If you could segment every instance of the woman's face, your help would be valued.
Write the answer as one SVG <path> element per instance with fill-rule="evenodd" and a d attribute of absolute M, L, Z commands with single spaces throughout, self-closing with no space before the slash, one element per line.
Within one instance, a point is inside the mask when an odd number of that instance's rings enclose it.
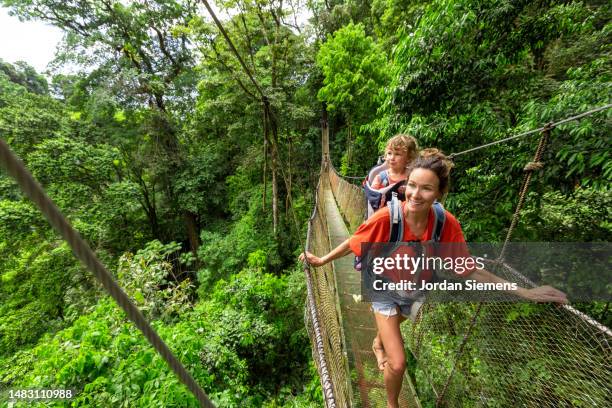
<path fill-rule="evenodd" d="M 396 149 L 388 148 L 385 153 L 385 161 L 389 166 L 392 169 L 397 173 L 401 173 L 405 171 L 406 166 L 408 162 L 408 157 L 407 152 L 401 149 Z"/>
<path fill-rule="evenodd" d="M 417 168 L 413 170 L 409 176 L 405 192 L 408 205 L 408 210 L 414 212 L 427 212 L 433 204 L 433 202 L 441 196 L 439 189 L 439 180 L 437 175 L 432 171 L 428 169 Z"/>

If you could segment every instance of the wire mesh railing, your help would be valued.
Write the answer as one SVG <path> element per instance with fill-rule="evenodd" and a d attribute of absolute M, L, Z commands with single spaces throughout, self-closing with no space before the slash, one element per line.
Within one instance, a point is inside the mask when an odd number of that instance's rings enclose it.
<path fill-rule="evenodd" d="M 436 405 L 457 407 L 472 406 L 511 406 L 546 407 L 573 406 L 588 407 L 609 406 L 611 393 L 610 338 L 607 334 L 578 316 L 557 305 L 506 302 L 482 303 L 439 302 L 435 292 L 430 292 L 415 324 L 408 328 L 409 347 L 417 359 L 420 372 L 417 379 L 417 388 L 422 401 L 436 401 Z M 500 267 L 495 273 L 509 281 L 513 281 L 512 275 Z M 468 335 L 461 353 L 457 349 Z M 470 329 L 470 323 L 477 314 L 476 324 Z"/>
<path fill-rule="evenodd" d="M 329 181 L 331 189 L 350 231 L 355 231 L 358 226 L 363 222 L 366 211 L 366 204 L 362 188 L 347 181 L 337 173 L 333 166 L 330 166 L 329 177 Z"/>
<path fill-rule="evenodd" d="M 320 374 L 325 399 L 326 407 L 346 407 L 351 406 L 350 391 L 350 384 L 343 346 L 343 336 L 337 302 L 338 297 L 334 277 L 332 263 L 321 267 L 313 268 L 306 266 L 305 271 L 308 289 L 308 295 L 305 313 L 305 322 L 313 350 L 313 356 Z M 310 251 L 316 253 L 326 253 L 330 251 L 331 247 L 327 230 L 327 224 L 321 195 L 323 190 L 321 184 L 329 182 L 326 177 L 321 177 L 316 192 L 315 206 L 309 222 L 306 247 Z"/>

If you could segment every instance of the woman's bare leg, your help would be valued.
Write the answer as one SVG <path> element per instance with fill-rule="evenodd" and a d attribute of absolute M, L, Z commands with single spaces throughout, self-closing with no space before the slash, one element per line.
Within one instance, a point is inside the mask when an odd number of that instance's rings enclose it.
<path fill-rule="evenodd" d="M 373 341 L 372 345 L 372 349 L 376 359 L 378 368 L 382 372 L 384 372 L 384 368 L 386 364 L 386 356 L 384 348 L 380 337 L 377 332 L 377 334 Z"/>
<path fill-rule="evenodd" d="M 379 334 L 378 329 L 372 345 L 372 346 L 380 371 L 384 371 L 384 366 L 386 363 L 386 356 L 383 344 Z M 400 324 L 407 319 L 403 316 L 399 316 Z"/>
<path fill-rule="evenodd" d="M 400 325 L 401 321 L 405 320 L 400 314 L 390 317 L 375 313 L 375 317 L 378 330 L 378 336 L 381 340 L 385 351 L 387 361 L 384 368 L 384 379 L 387 396 L 387 408 L 399 408 L 398 400 L 406 367 L 406 361 L 403 341 L 400 330 Z"/>

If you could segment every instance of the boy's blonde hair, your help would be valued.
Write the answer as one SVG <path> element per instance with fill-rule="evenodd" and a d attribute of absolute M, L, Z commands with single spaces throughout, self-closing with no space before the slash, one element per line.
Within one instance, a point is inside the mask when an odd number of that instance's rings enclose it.
<path fill-rule="evenodd" d="M 405 134 L 398 134 L 389 139 L 385 147 L 385 151 L 390 150 L 402 150 L 406 152 L 409 162 L 417 158 L 418 154 L 418 147 L 417 142 L 415 138 L 409 135 Z"/>

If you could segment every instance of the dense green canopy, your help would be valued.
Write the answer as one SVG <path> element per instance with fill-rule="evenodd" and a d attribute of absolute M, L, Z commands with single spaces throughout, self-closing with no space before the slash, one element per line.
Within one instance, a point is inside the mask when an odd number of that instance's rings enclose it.
<path fill-rule="evenodd" d="M 66 32 L 51 71 L 39 74 L 25 62 L 0 62 L 0 136 L 11 146 L 219 406 L 321 406 L 322 396 L 303 321 L 304 281 L 296 261 L 304 240 L 320 163 L 321 118 L 325 109 L 330 118 L 332 162 L 346 175 L 361 176 L 373 165 L 387 139 L 399 131 L 414 135 L 422 147 L 437 147 L 450 154 L 610 103 L 612 26 L 610 1 L 415 0 L 333 1 L 228 0 L 216 2 L 224 27 L 269 103 L 271 113 L 265 120 L 262 97 L 209 17 L 195 0 L 116 1 L 0 0 L 0 4 L 22 19 L 43 20 Z M 74 257 L 7 175 L 0 173 L 0 388 L 71 388 L 77 390 L 76 406 L 195 406 L 195 400 Z M 536 176 L 514 239 L 529 241 L 606 241 L 610 240 L 612 161 L 610 145 L 612 109 L 556 128 L 544 155 L 544 169 Z M 537 143 L 537 135 L 458 157 L 446 206 L 460 219 L 468 240 L 493 243 L 502 240 L 514 209 L 523 166 L 531 159 Z M 580 304 L 581 309 L 609 325 L 608 304 Z M 77 67 L 75 74 L 65 74 L 61 66 Z"/>

